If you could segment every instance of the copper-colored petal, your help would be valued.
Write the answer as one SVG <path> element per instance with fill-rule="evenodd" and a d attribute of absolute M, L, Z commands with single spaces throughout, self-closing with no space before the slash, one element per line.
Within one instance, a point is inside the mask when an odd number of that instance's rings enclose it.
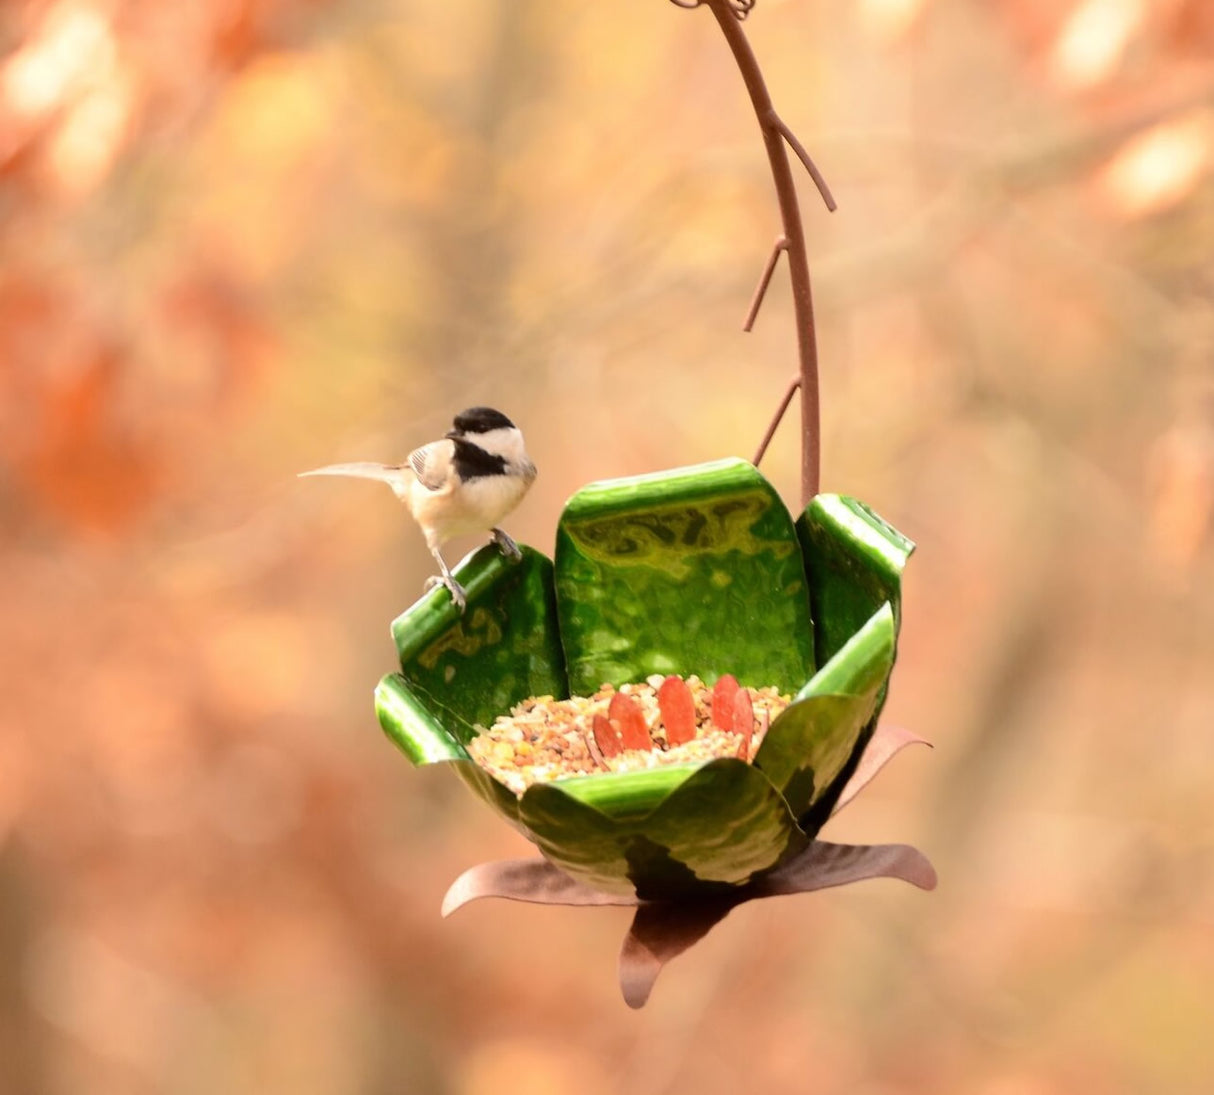
<path fill-rule="evenodd" d="M 887 762 L 903 748 L 912 744 L 924 744 L 930 747 L 930 743 L 905 729 L 879 724 L 868 744 L 855 771 L 845 786 L 832 812 L 832 816 L 840 810 L 849 802 L 877 775 Z"/>
<path fill-rule="evenodd" d="M 547 861 L 539 858 L 531 858 L 482 863 L 462 873 L 448 889 L 442 904 L 442 916 L 446 917 L 473 900 L 495 897 L 536 904 L 554 904 L 574 906 L 632 906 L 638 903 L 636 896 L 608 894 L 594 889 L 576 880 Z"/>
<path fill-rule="evenodd" d="M 623 747 L 616 724 L 600 713 L 594 715 L 592 726 L 593 737 L 602 755 L 606 758 L 617 756 L 623 752 Z"/>
<path fill-rule="evenodd" d="M 673 746 L 684 744 L 695 738 L 696 722 L 694 698 L 688 685 L 681 677 L 673 675 L 667 677 L 659 689 L 657 698 L 668 745 Z"/>
<path fill-rule="evenodd" d="M 898 878 L 926 890 L 934 889 L 937 883 L 936 872 L 924 854 L 912 846 L 899 844 L 864 846 L 843 845 L 814 840 L 805 850 L 785 863 L 775 871 L 752 883 L 752 897 L 763 897 L 805 892 L 845 885 L 870 878 L 885 877 Z"/>
<path fill-rule="evenodd" d="M 737 905 L 752 900 L 836 887 L 871 878 L 888 877 L 901 879 L 926 890 L 936 887 L 936 871 L 921 851 L 906 845 L 850 846 L 816 841 L 775 872 L 727 894 L 680 901 L 641 903 L 621 949 L 619 974 L 621 989 L 629 1007 L 642 1008 L 665 964 L 699 941 Z"/>
<path fill-rule="evenodd" d="M 619 982 L 626 1004 L 635 1009 L 644 1006 L 660 973 L 666 964 L 700 940 L 738 904 L 746 899 L 740 890 L 737 895 L 732 894 L 693 901 L 643 903 L 638 908 L 621 950 L 619 962 Z"/>
<path fill-rule="evenodd" d="M 725 674 L 718 680 L 713 688 L 711 706 L 711 722 L 721 730 L 729 731 L 733 729 L 734 705 L 735 696 L 739 686 L 736 678 L 729 674 Z"/>
<path fill-rule="evenodd" d="M 617 729 L 624 749 L 649 750 L 653 749 L 653 742 L 641 707 L 635 698 L 623 692 L 616 692 L 609 703 L 608 718 Z"/>

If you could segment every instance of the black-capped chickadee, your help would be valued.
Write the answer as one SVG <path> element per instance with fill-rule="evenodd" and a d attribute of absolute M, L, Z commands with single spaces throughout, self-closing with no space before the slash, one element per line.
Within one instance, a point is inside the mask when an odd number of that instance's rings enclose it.
<path fill-rule="evenodd" d="M 525 450 L 522 432 L 503 413 L 488 407 L 472 407 L 458 414 L 444 438 L 416 448 L 401 466 L 362 462 L 328 465 L 300 475 L 338 475 L 377 480 L 387 483 L 420 525 L 428 547 L 442 574 L 427 580 L 426 589 L 442 583 L 461 612 L 466 608 L 466 593 L 452 575 L 439 550 L 452 537 L 485 530 L 491 531 L 491 539 L 509 558 L 521 558 L 518 546 L 497 524 L 518 505 L 536 477 L 536 469 Z"/>

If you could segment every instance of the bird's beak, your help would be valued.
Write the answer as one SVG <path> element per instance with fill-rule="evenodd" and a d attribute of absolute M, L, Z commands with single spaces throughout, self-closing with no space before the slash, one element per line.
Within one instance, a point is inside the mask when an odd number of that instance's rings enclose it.
<path fill-rule="evenodd" d="M 443 436 L 447 439 L 456 439 L 463 436 L 460 430 L 455 429 L 451 429 Z"/>

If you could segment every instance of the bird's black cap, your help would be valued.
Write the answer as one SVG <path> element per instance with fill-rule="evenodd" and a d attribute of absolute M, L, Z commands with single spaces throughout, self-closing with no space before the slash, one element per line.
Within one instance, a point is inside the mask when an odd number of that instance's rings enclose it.
<path fill-rule="evenodd" d="M 448 433 L 447 437 L 469 434 L 483 434 L 493 430 L 514 428 L 514 424 L 508 417 L 495 409 L 487 407 L 473 407 L 463 411 L 454 418 L 452 431 Z"/>

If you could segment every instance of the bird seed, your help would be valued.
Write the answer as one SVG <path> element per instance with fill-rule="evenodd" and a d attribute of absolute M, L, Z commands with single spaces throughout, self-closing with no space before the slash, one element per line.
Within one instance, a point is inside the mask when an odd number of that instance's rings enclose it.
<path fill-rule="evenodd" d="M 687 678 L 654 676 L 643 682 L 624 684 L 617 689 L 606 683 L 591 696 L 559 700 L 549 695 L 526 698 L 487 728 L 477 727 L 478 734 L 467 747 L 472 758 L 493 776 L 520 796 L 530 784 L 611 771 L 632 771 L 672 764 L 701 762 L 721 757 L 736 757 L 751 762 L 771 722 L 790 704 L 790 697 L 773 687 L 742 689 L 731 675 L 724 675 L 711 689 L 695 674 Z"/>

